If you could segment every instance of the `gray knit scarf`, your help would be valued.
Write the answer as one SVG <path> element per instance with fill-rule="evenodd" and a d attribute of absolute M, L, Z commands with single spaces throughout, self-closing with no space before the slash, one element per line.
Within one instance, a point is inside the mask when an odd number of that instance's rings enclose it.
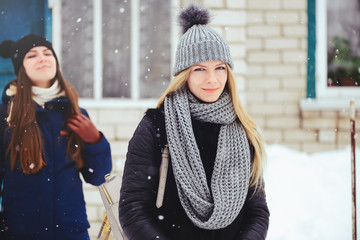
<path fill-rule="evenodd" d="M 165 100 L 165 120 L 166 130 L 172 165 L 180 201 L 187 215 L 194 224 L 200 228 L 210 230 L 223 228 L 231 224 L 238 215 L 243 206 L 248 192 L 250 171 L 250 151 L 247 136 L 241 124 L 236 120 L 237 116 L 233 108 L 232 100 L 228 91 L 224 91 L 218 100 L 213 103 L 203 103 L 198 101 L 189 91 L 187 87 L 183 87 L 177 91 L 167 96 Z M 205 172 L 192 128 L 191 117 L 203 122 L 208 122 L 221 124 L 218 140 L 218 146 L 211 181 L 211 191 L 208 186 Z"/>

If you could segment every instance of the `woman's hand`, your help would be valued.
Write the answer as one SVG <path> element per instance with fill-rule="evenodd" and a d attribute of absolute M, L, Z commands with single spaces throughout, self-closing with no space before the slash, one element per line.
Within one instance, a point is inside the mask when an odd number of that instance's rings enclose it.
<path fill-rule="evenodd" d="M 68 119 L 67 127 L 74 132 L 79 135 L 82 140 L 89 144 L 94 144 L 98 143 L 101 139 L 101 135 L 93 123 L 89 118 L 84 115 L 80 113 L 81 114 L 74 115 Z"/>

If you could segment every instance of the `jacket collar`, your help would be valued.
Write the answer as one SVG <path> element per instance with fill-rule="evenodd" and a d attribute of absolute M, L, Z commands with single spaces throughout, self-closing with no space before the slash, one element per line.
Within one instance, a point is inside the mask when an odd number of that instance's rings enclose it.
<path fill-rule="evenodd" d="M 62 111 L 66 110 L 69 104 L 69 100 L 67 98 L 63 97 L 58 97 L 60 98 L 57 98 L 47 102 L 42 106 L 38 105 L 38 104 L 34 102 L 34 104 L 36 104 L 36 106 L 35 108 L 36 112 L 44 112 L 48 110 L 55 110 Z"/>

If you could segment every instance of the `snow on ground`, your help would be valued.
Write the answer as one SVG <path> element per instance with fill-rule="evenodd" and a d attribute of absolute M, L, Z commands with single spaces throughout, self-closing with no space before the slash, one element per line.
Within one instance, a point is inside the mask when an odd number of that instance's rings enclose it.
<path fill-rule="evenodd" d="M 270 223 L 267 240 L 321 240 L 323 239 L 330 240 L 352 239 L 351 190 L 351 152 L 350 147 L 343 150 L 310 154 L 295 151 L 279 145 L 270 145 L 266 146 L 268 159 L 264 174 L 268 206 L 270 210 Z M 360 213 L 360 177 L 357 177 L 357 190 L 358 194 L 357 199 L 357 212 Z M 360 163 L 357 159 L 357 175 L 360 176 Z M 356 152 L 356 157 L 360 160 L 359 149 Z"/>

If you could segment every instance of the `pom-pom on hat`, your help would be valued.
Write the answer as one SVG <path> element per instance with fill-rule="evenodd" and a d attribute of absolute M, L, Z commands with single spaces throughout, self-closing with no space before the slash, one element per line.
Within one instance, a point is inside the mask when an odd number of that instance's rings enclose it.
<path fill-rule="evenodd" d="M 23 63 L 23 60 L 26 54 L 34 47 L 40 46 L 44 46 L 51 50 L 57 62 L 57 58 L 52 46 L 53 45 L 42 36 L 33 34 L 29 34 L 20 39 L 16 42 L 10 40 L 6 40 L 1 43 L 0 46 L 0 56 L 4 58 L 8 58 L 11 57 L 14 68 L 15 74 L 18 75 L 19 70 Z"/>
<path fill-rule="evenodd" d="M 179 23 L 183 30 L 183 34 L 177 47 L 174 67 L 172 72 L 174 76 L 191 66 L 200 62 L 213 61 L 222 61 L 228 63 L 231 68 L 233 68 L 233 62 L 230 54 L 230 50 L 228 45 L 222 36 L 213 29 L 207 26 L 210 19 L 209 11 L 192 4 L 183 10 L 179 16 Z"/>

